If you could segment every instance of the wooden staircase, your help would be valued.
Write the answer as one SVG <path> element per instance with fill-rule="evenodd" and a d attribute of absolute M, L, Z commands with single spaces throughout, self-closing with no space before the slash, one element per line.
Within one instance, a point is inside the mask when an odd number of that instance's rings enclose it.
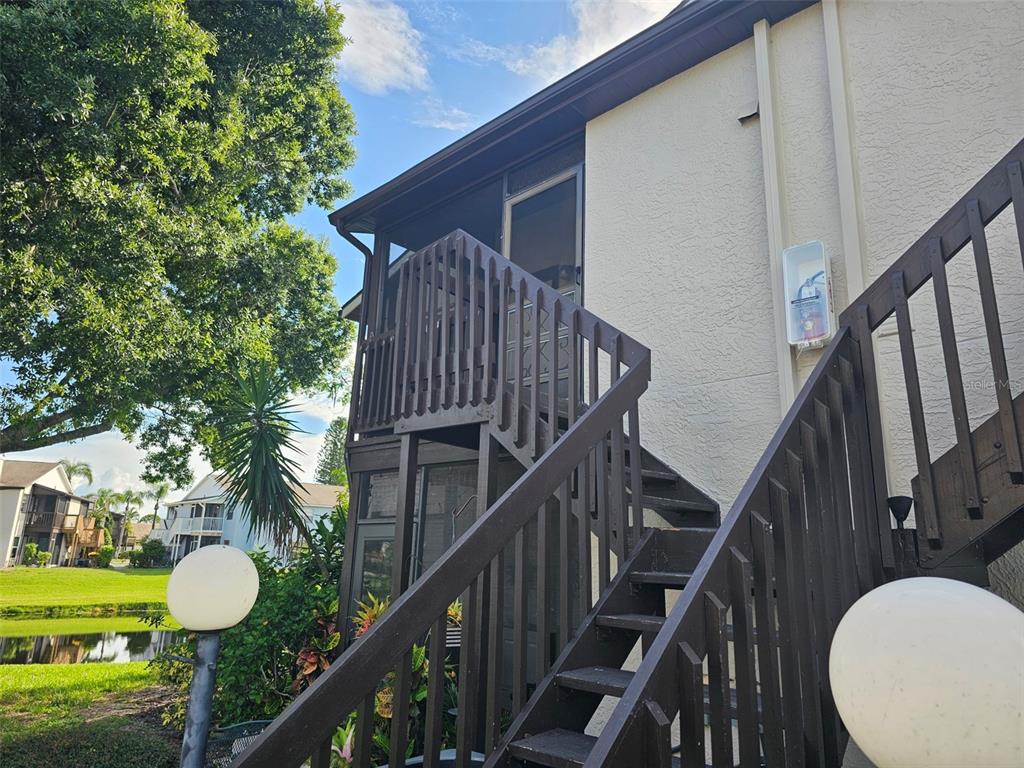
<path fill-rule="evenodd" d="M 930 573 L 952 574 L 966 561 L 975 572 L 1024 538 L 1024 393 L 1013 391 L 1003 342 L 1024 330 L 1001 326 L 985 230 L 1006 210 L 1024 265 L 1024 142 L 1016 146 L 842 314 L 839 328 L 720 526 L 713 503 L 640 446 L 638 403 L 650 376 L 650 351 L 459 231 L 414 255 L 402 266 L 396 332 L 366 339 L 357 362 L 357 430 L 411 434 L 474 426 L 480 429 L 482 503 L 474 525 L 235 762 L 236 766 L 330 766 L 332 733 L 351 711 L 359 715 L 353 766 L 368 767 L 375 696 L 386 677 L 394 705 L 387 765 L 403 766 L 410 739 L 423 751 L 425 767 L 438 766 L 442 746 L 456 746 L 458 768 L 468 767 L 473 750 L 485 752 L 488 766 L 821 767 L 839 767 L 848 738 L 832 700 L 827 661 L 832 634 L 847 608 L 864 593 L 893 578 Z M 892 530 L 883 426 L 879 328 L 894 316 L 917 472 L 912 484 L 917 529 Z M 984 326 L 994 390 L 988 417 L 971 423 L 957 343 L 946 266 L 971 244 L 977 283 L 976 316 Z M 917 353 L 940 348 L 957 442 L 939 451 L 929 442 Z M 458 699 L 454 744 L 443 743 L 446 607 L 461 596 L 465 609 L 458 665 Z M 527 467 L 523 475 L 499 498 L 486 477 L 497 444 Z M 937 338 L 929 339 L 921 314 L 910 324 L 909 302 L 927 284 L 935 298 Z M 421 644 L 430 663 L 426 701 L 410 704 L 412 653 Z M 602 698 L 618 699 L 606 725 L 596 738 L 585 732 Z M 634 670 L 623 668 L 638 643 L 643 657 Z M 409 722 L 423 722 L 423 734 L 410 732 Z"/>

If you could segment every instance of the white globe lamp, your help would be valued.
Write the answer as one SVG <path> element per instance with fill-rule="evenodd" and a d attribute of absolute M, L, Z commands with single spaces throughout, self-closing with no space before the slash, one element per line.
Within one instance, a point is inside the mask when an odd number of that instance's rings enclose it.
<path fill-rule="evenodd" d="M 908 768 L 912 766 L 957 766 L 961 768 L 1019 768 L 1024 765 L 1024 614 L 1009 603 L 980 588 L 950 579 L 923 577 L 895 581 L 869 592 L 854 604 L 839 623 L 832 642 L 829 666 L 832 690 L 838 710 L 855 743 L 878 768 Z"/>
<path fill-rule="evenodd" d="M 171 574 L 167 587 L 167 602 L 170 613 L 184 628 L 198 632 L 217 631 L 229 628 L 237 624 L 247 616 L 257 597 L 259 586 L 258 573 L 251 559 L 240 549 L 224 545 L 208 545 L 194 551 L 181 560 Z"/>
<path fill-rule="evenodd" d="M 189 701 L 183 738 L 180 764 L 182 768 L 203 768 L 210 724 L 220 632 L 241 622 L 251 610 L 259 590 L 258 572 L 249 557 L 239 549 L 224 545 L 208 545 L 189 554 L 178 563 L 170 576 L 167 587 L 167 602 L 170 613 L 184 628 L 198 633 Z"/>

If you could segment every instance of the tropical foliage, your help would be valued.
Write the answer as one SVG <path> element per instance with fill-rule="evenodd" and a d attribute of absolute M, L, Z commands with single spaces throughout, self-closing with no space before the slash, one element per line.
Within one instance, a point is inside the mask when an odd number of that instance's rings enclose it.
<path fill-rule="evenodd" d="M 60 463 L 63 467 L 69 479 L 73 484 L 76 477 L 84 479 L 89 484 L 93 483 L 93 475 L 91 467 L 87 462 L 77 462 L 63 458 Z"/>
<path fill-rule="evenodd" d="M 159 509 L 164 499 L 169 495 L 171 488 L 169 483 L 165 482 L 151 484 L 143 494 L 145 499 L 153 501 L 153 514 L 151 522 L 154 530 L 156 529 L 159 518 Z"/>
<path fill-rule="evenodd" d="M 317 655 L 313 669 L 308 664 L 314 650 L 329 663 L 338 654 L 340 637 L 333 624 L 337 611 L 337 585 L 344 550 L 345 510 L 336 510 L 330 517 L 312 528 L 311 538 L 321 560 L 331 565 L 325 577 L 308 551 L 300 551 L 291 565 L 285 567 L 262 552 L 250 554 L 261 578 L 258 598 L 249 616 L 238 625 L 223 633 L 214 704 L 214 720 L 220 724 L 274 718 L 300 690 L 318 676 L 324 667 Z M 161 680 L 176 689 L 176 695 L 165 713 L 165 721 L 180 728 L 183 722 L 191 670 L 188 665 L 164 657 L 152 662 Z M 171 652 L 189 657 L 194 651 L 194 637 Z"/>
<path fill-rule="evenodd" d="M 31 449 L 118 429 L 146 451 L 147 480 L 172 479 L 178 487 L 190 482 L 189 457 L 197 444 L 209 452 L 216 435 L 208 428 L 211 405 L 224 397 L 233 373 L 256 361 L 268 361 L 293 390 L 328 387 L 345 357 L 353 335 L 333 295 L 334 260 L 323 244 L 285 221 L 309 201 L 327 207 L 349 191 L 341 174 L 353 161 L 353 117 L 336 84 L 336 60 L 344 45 L 341 14 L 330 0 L 114 0 L 34 0 L 0 4 L 0 142 L 4 148 L 0 172 L 0 352 L 13 375 L 0 384 L 0 453 Z"/>

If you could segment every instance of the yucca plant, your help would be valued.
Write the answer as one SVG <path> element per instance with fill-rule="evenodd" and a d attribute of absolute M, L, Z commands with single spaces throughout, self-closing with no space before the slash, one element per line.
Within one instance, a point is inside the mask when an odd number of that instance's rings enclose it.
<path fill-rule="evenodd" d="M 303 515 L 300 500 L 296 490 L 300 483 L 297 476 L 298 466 L 286 453 L 301 453 L 293 440 L 293 434 L 300 431 L 294 422 L 287 383 L 270 366 L 263 364 L 237 379 L 236 385 L 214 414 L 219 439 L 214 453 L 215 463 L 222 474 L 222 482 L 226 490 L 226 504 L 238 507 L 255 535 L 267 535 L 279 547 L 288 544 L 296 530 L 305 541 L 319 569 L 326 577 L 327 567 L 315 546 Z"/>

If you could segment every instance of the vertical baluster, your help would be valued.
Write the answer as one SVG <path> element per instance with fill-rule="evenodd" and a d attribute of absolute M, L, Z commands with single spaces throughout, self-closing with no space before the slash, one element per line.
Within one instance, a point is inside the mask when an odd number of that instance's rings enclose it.
<path fill-rule="evenodd" d="M 918 471 L 920 479 L 919 520 L 923 524 L 928 539 L 934 543 L 942 542 L 935 502 L 935 488 L 931 464 L 923 405 L 904 277 L 903 272 L 895 272 L 892 277 L 892 287 L 908 401 Z"/>
<path fill-rule="evenodd" d="M 310 768 L 330 768 L 333 743 L 331 737 L 329 737 L 318 745 L 316 751 L 312 754 L 310 762 Z"/>
<path fill-rule="evenodd" d="M 1007 469 L 1014 483 L 1024 483 L 1024 464 L 1022 443 L 1024 439 L 1016 421 L 1009 375 L 1004 349 L 987 241 L 978 200 L 970 200 L 967 204 L 967 217 L 976 266 L 991 363 L 994 377 Z"/>
<path fill-rule="evenodd" d="M 407 651 L 401 658 L 396 669 L 395 678 L 392 688 L 392 707 L 389 767 L 404 768 L 408 743 L 409 729 L 409 716 L 411 689 L 412 651 Z"/>
<path fill-rule="evenodd" d="M 571 492 L 570 479 L 567 478 L 560 488 L 558 494 L 558 519 L 559 607 L 558 616 L 559 620 L 556 656 L 568 643 L 572 635 L 571 594 L 571 547 L 570 520 L 572 515 L 571 508 Z"/>
<path fill-rule="evenodd" d="M 863 552 L 864 567 L 860 576 L 860 591 L 862 595 L 882 583 L 884 577 L 882 565 L 881 539 L 873 503 L 872 460 L 866 415 L 867 407 L 862 384 L 853 361 L 841 356 L 840 361 L 843 395 L 843 406 L 849 444 L 848 452 L 851 463 L 851 487 L 856 530 L 860 533 L 858 539 Z M 857 360 L 857 350 L 853 350 L 853 360 Z"/>
<path fill-rule="evenodd" d="M 540 355 L 541 337 L 541 314 L 544 309 L 544 298 L 542 289 L 538 287 L 533 296 L 533 321 L 531 329 L 532 344 L 531 353 L 531 377 L 530 392 L 531 400 L 528 426 L 529 444 L 533 456 L 539 456 L 544 452 L 540 402 L 540 393 L 541 387 L 540 372 L 541 360 Z"/>
<path fill-rule="evenodd" d="M 858 547 L 854 537 L 847 455 L 847 442 L 844 423 L 841 384 L 832 374 L 827 376 L 828 401 L 828 419 L 827 442 L 835 492 L 836 516 L 840 542 L 840 550 L 843 555 L 843 586 L 844 592 L 843 613 L 859 596 L 859 581 L 860 565 L 858 559 Z M 823 427 L 819 427 L 819 431 L 824 431 Z"/>
<path fill-rule="evenodd" d="M 686 642 L 678 644 L 677 650 L 680 692 L 680 730 L 682 749 L 681 758 L 682 768 L 705 768 L 704 689 L 702 660 Z"/>
<path fill-rule="evenodd" d="M 1022 260 L 1024 265 L 1024 174 L 1021 161 L 1015 161 L 1008 164 L 1007 169 L 1009 181 L 1018 241 L 1018 245 Z"/>
<path fill-rule="evenodd" d="M 527 615 L 527 581 L 526 532 L 525 526 L 516 533 L 514 548 L 513 622 L 513 634 L 512 713 L 513 717 L 519 713 L 526 701 L 527 671 L 527 648 L 528 638 Z"/>
<path fill-rule="evenodd" d="M 752 610 L 753 592 L 751 563 L 737 547 L 731 547 L 728 568 L 729 599 L 732 611 L 736 688 L 736 713 L 740 766 L 760 766 L 760 753 L 757 714 L 757 691 L 754 661 L 755 650 L 752 621 Z"/>
<path fill-rule="evenodd" d="M 466 317 L 466 299 L 465 295 L 466 269 L 465 238 L 459 236 L 456 240 L 456 250 L 455 254 L 456 264 L 455 275 L 456 283 L 455 347 L 455 361 L 454 366 L 455 376 L 456 402 L 461 407 L 466 404 L 466 393 L 461 361 L 466 343 L 465 335 Z"/>
<path fill-rule="evenodd" d="M 599 541 L 598 556 L 598 589 L 603 592 L 610 580 L 611 527 L 608 506 L 608 441 L 603 437 L 596 445 L 593 454 L 594 459 L 593 470 L 596 481 L 595 509 L 596 509 Z M 598 358 L 600 346 L 601 326 L 594 320 L 592 327 L 592 334 L 589 347 L 588 374 L 591 406 L 598 401 L 599 394 L 599 375 Z"/>
<path fill-rule="evenodd" d="M 542 679 L 550 667 L 549 590 L 549 541 L 548 534 L 552 500 L 550 499 L 540 506 L 537 516 L 536 557 L 536 608 L 537 680 Z"/>
<path fill-rule="evenodd" d="M 549 445 L 553 445 L 558 439 L 559 412 L 560 408 L 559 387 L 559 328 L 561 320 L 561 299 L 557 298 L 548 308 L 548 370 L 548 429 Z"/>
<path fill-rule="evenodd" d="M 838 608 L 838 584 L 835 577 L 837 554 L 826 529 L 826 508 L 822 505 L 821 472 L 816 446 L 816 431 L 802 419 L 799 424 L 804 459 L 792 450 L 786 450 L 789 487 L 789 513 L 780 536 L 788 556 L 786 589 L 791 590 L 793 616 L 797 624 L 794 631 L 801 662 L 800 672 L 804 717 L 805 739 L 809 744 L 807 756 L 810 764 L 831 764 L 834 733 L 832 720 L 823 710 L 826 700 L 831 701 L 825 661 Z"/>
<path fill-rule="evenodd" d="M 395 335 L 391 334 L 386 339 L 387 350 L 386 361 L 388 368 L 386 380 L 386 390 L 384 402 L 384 422 L 389 425 L 394 414 L 395 382 L 397 347 Z"/>
<path fill-rule="evenodd" d="M 416 389 L 415 393 L 416 401 L 416 415 L 423 415 L 428 405 L 426 380 L 430 377 L 427 371 L 428 357 L 428 341 L 430 334 L 430 324 L 427 319 L 429 312 L 429 300 L 430 266 L 432 255 L 434 249 L 426 249 L 421 252 L 419 279 L 419 290 L 417 311 L 418 327 L 416 350 Z"/>
<path fill-rule="evenodd" d="M 818 575 L 826 602 L 829 625 L 834 626 L 842 612 L 841 605 L 841 563 L 844 555 L 839 550 L 829 492 L 830 486 L 829 468 L 823 449 L 821 432 L 802 419 L 800 425 L 804 461 L 796 456 L 789 456 L 791 463 L 795 460 L 799 471 L 803 470 L 806 487 L 806 518 L 811 536 L 815 537 L 815 547 L 822 560 L 822 570 Z M 811 403 L 816 421 L 820 422 L 818 404 L 815 398 Z M 790 480 L 792 486 L 795 476 L 791 471 Z M 805 529 L 801 521 L 801 532 Z"/>
<path fill-rule="evenodd" d="M 356 731 L 352 764 L 354 768 L 369 768 L 372 754 L 376 696 L 376 692 L 371 692 L 361 703 L 357 710 Z"/>
<path fill-rule="evenodd" d="M 407 342 L 409 320 L 406 310 L 406 295 L 409 289 L 407 275 L 409 261 L 407 260 L 399 266 L 398 277 L 399 282 L 396 300 L 396 321 L 393 346 L 394 358 L 392 365 L 393 398 L 391 402 L 391 414 L 396 418 L 401 415 L 404 377 L 403 369 L 404 353 L 404 347 Z"/>
<path fill-rule="evenodd" d="M 481 323 L 478 317 L 479 295 L 478 278 L 481 268 L 481 250 L 479 246 L 474 246 L 469 274 L 468 287 L 470 304 L 469 311 L 469 338 L 467 346 L 467 377 L 469 392 L 469 399 L 472 405 L 478 405 L 481 401 L 483 388 L 478 373 L 478 357 L 482 357 L 480 330 Z"/>
<path fill-rule="evenodd" d="M 508 379 L 507 364 L 509 348 L 508 327 L 509 303 L 509 294 L 511 290 L 511 273 L 510 268 L 506 266 L 501 270 L 498 288 L 498 343 L 495 351 L 497 368 L 495 397 L 497 401 L 497 409 L 500 429 L 508 429 L 510 425 L 508 411 L 507 381 Z"/>
<path fill-rule="evenodd" d="M 445 376 L 446 361 L 442 361 L 439 347 L 444 339 L 447 344 L 449 329 L 442 321 L 442 305 L 446 313 L 449 306 L 449 268 L 450 238 L 438 247 L 438 256 L 435 263 L 432 297 L 431 328 L 431 372 L 428 390 L 430 402 L 429 411 L 436 412 L 442 408 L 442 397 L 447 393 L 447 383 Z"/>
<path fill-rule="evenodd" d="M 492 402 L 495 396 L 495 387 L 493 379 L 494 355 L 495 348 L 493 340 L 494 332 L 494 321 L 495 261 L 489 255 L 486 260 L 486 266 L 484 278 L 483 353 L 482 391 L 481 395 L 482 399 L 488 402 Z"/>
<path fill-rule="evenodd" d="M 645 734 L 644 757 L 644 765 L 648 768 L 671 768 L 672 764 L 671 735 L 671 722 L 657 702 L 650 700 L 644 704 L 644 728 Z"/>
<path fill-rule="evenodd" d="M 592 583 L 589 496 L 589 456 L 576 468 L 576 494 L 575 507 L 577 514 L 579 571 L 578 575 L 579 583 L 580 621 L 590 609 Z M 579 405 L 581 394 L 580 387 L 581 365 L 580 352 L 583 339 L 580 333 L 580 310 L 572 305 L 566 320 L 570 354 L 567 388 L 568 395 L 567 408 L 567 425 L 571 428 L 578 418 Z"/>
<path fill-rule="evenodd" d="M 781 686 L 779 678 L 778 652 L 779 642 L 775 620 L 776 614 L 773 596 L 775 588 L 775 577 L 772 556 L 772 535 L 770 523 L 757 512 L 751 512 L 751 535 L 754 571 L 754 603 L 757 633 L 756 637 L 759 681 L 761 693 L 761 721 L 765 744 L 765 759 L 769 768 L 785 768 L 785 751 L 782 737 L 784 724 L 781 712 Z"/>
<path fill-rule="evenodd" d="M 822 520 L 829 543 L 829 550 L 838 554 L 831 567 L 837 593 L 837 611 L 835 618 L 835 624 L 857 597 L 855 557 L 848 509 L 849 497 L 845 482 L 845 465 L 840 466 L 841 462 L 836 442 L 841 436 L 842 427 L 840 422 L 837 433 L 833 433 L 832 409 L 822 400 L 815 398 L 814 402 L 817 443 L 817 458 L 820 470 L 819 485 L 823 499 Z M 831 377 L 826 375 L 823 382 L 824 396 L 828 397 Z"/>
<path fill-rule="evenodd" d="M 708 663 L 709 697 L 709 719 L 711 734 L 712 764 L 717 768 L 733 767 L 732 732 L 730 710 L 730 678 L 726 628 L 726 607 L 713 592 L 707 590 L 704 594 L 705 617 L 704 621 Z"/>
<path fill-rule="evenodd" d="M 860 391 L 863 396 L 866 423 L 865 440 L 866 457 L 870 460 L 870 486 L 873 492 L 872 506 L 874 514 L 873 530 L 878 539 L 883 569 L 892 572 L 895 568 L 895 556 L 890 528 L 883 431 L 881 420 L 878 379 L 876 368 L 871 328 L 866 304 L 860 304 L 854 311 L 855 335 L 860 353 L 856 361 L 857 371 L 861 384 Z"/>
<path fill-rule="evenodd" d="M 643 491 L 642 470 L 642 450 L 639 435 L 639 417 L 638 404 L 635 400 L 629 409 L 628 416 L 630 467 L 630 484 L 632 512 L 632 534 L 633 547 L 639 542 L 643 532 L 644 523 L 643 518 L 643 506 L 642 495 Z"/>
<path fill-rule="evenodd" d="M 516 301 L 516 333 L 513 358 L 514 372 L 513 397 L 511 419 L 512 428 L 515 444 L 522 445 L 524 432 L 521 422 L 521 412 L 523 404 L 523 362 L 524 340 L 525 331 L 524 312 L 526 289 L 526 282 L 523 278 L 519 280 Z"/>
<path fill-rule="evenodd" d="M 478 720 L 477 706 L 478 698 L 479 652 L 479 630 L 478 597 L 479 579 L 474 579 L 471 583 L 464 600 L 461 644 L 460 650 L 457 724 L 456 768 L 469 768 L 472 750 L 476 744 L 476 728 Z"/>
<path fill-rule="evenodd" d="M 445 667 L 447 652 L 446 646 L 447 626 L 447 611 L 438 617 L 430 631 L 428 656 L 427 693 L 424 733 L 424 768 L 440 768 L 440 754 L 443 738 L 443 722 L 445 711 L 446 683 Z"/>
<path fill-rule="evenodd" d="M 802 645 L 801 627 L 806 628 L 806 621 L 798 615 L 796 606 L 806 607 L 807 603 L 800 603 L 796 599 L 798 588 L 790 562 L 796 562 L 796 557 L 786 545 L 791 542 L 792 536 L 787 533 L 789 527 L 787 518 L 790 513 L 790 493 L 780 482 L 770 480 L 770 504 L 775 554 L 777 599 L 780 649 L 782 650 L 781 667 L 783 717 L 785 724 L 785 740 L 786 766 L 805 766 L 804 736 L 804 705 L 801 688 L 801 663 L 799 651 Z M 813 708 L 811 702 L 806 704 L 808 710 Z M 799 494 L 801 490 L 793 489 Z"/>
<path fill-rule="evenodd" d="M 627 540 L 629 527 L 628 522 L 628 507 L 626 493 L 625 468 L 625 443 L 621 416 L 613 424 L 611 432 L 611 465 L 610 490 L 616 536 L 616 553 L 620 566 L 628 553 Z M 621 351 L 622 339 L 621 334 L 617 334 L 612 338 L 610 360 L 610 379 L 612 386 L 617 382 L 621 374 Z"/>
<path fill-rule="evenodd" d="M 940 334 L 959 454 L 965 506 L 971 517 L 980 517 L 980 496 L 978 485 L 974 447 L 964 389 L 947 278 L 945 260 L 943 256 L 940 238 L 936 237 L 929 241 L 928 245 Z"/>
<path fill-rule="evenodd" d="M 505 550 L 501 548 L 491 564 L 488 640 L 486 691 L 486 719 L 485 750 L 489 754 L 494 750 L 501 736 L 501 723 L 502 715 L 501 700 L 504 645 L 504 574 Z"/>
<path fill-rule="evenodd" d="M 450 344 L 452 323 L 450 277 L 451 270 L 450 261 L 453 255 L 448 247 L 447 240 L 441 256 L 442 273 L 440 284 L 440 300 L 442 304 L 439 339 L 440 343 L 440 364 L 441 374 L 439 396 L 439 406 L 445 409 L 451 408 L 452 403 L 454 380 L 458 374 L 458 363 L 452 364 L 453 356 L 457 362 L 458 353 L 457 346 L 453 354 Z M 458 303 L 456 299 L 456 318 Z M 456 284 L 458 278 L 456 269 Z"/>
<path fill-rule="evenodd" d="M 379 423 L 379 403 L 381 396 L 381 377 L 382 371 L 381 367 L 382 357 L 380 344 L 382 339 L 379 336 L 373 340 L 371 346 L 373 362 L 371 368 L 372 374 L 371 395 L 369 419 L 369 423 L 375 427 Z"/>

